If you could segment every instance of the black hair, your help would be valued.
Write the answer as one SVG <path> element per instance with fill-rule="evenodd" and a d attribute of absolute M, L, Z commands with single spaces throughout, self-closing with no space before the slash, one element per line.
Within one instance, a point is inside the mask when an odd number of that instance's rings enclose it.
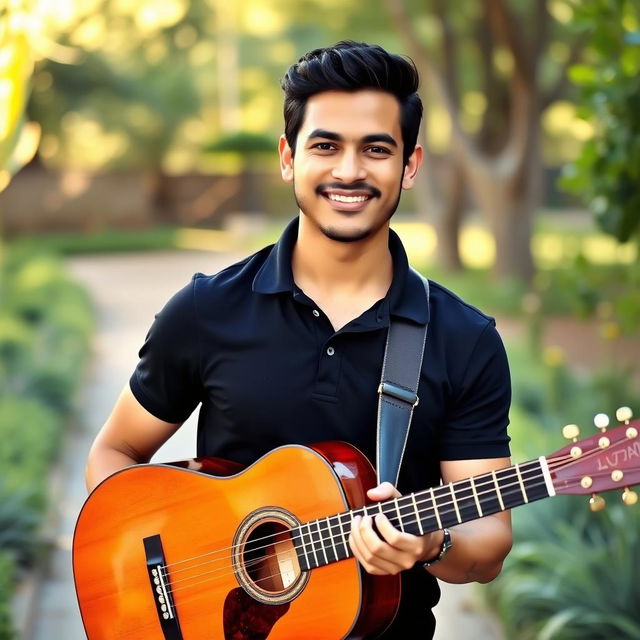
<path fill-rule="evenodd" d="M 307 99 L 319 93 L 333 90 L 353 92 L 366 89 L 377 89 L 390 93 L 396 97 L 400 105 L 403 143 L 403 159 L 405 164 L 415 148 L 423 109 L 421 100 L 418 94 L 419 76 L 413 61 L 409 58 L 389 53 L 379 46 L 351 41 L 341 41 L 331 47 L 316 49 L 306 54 L 295 64 L 290 67 L 281 81 L 281 86 L 285 93 L 284 107 L 285 135 L 290 149 L 295 153 L 296 140 L 304 118 Z"/>

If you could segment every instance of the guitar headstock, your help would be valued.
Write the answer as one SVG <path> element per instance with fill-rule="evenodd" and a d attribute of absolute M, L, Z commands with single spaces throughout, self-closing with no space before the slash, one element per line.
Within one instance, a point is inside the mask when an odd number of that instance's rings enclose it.
<path fill-rule="evenodd" d="M 609 420 L 605 414 L 598 414 L 593 420 L 599 432 L 578 441 L 580 431 L 576 424 L 564 426 L 563 435 L 572 442 L 546 458 L 556 493 L 565 494 L 590 495 L 590 506 L 593 511 L 598 511 L 605 507 L 605 500 L 597 493 L 617 489 L 621 490 L 623 503 L 629 506 L 638 503 L 638 495 L 630 486 L 640 483 L 640 421 L 631 422 L 632 412 L 627 406 L 616 411 L 616 419 L 623 424 L 608 430 Z"/>

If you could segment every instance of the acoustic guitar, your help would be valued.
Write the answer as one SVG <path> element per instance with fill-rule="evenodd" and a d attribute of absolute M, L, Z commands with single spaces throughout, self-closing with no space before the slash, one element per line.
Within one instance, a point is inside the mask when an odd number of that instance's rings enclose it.
<path fill-rule="evenodd" d="M 617 413 L 627 423 L 609 430 L 600 422 L 601 431 L 578 442 L 578 427 L 569 424 L 563 432 L 572 442 L 552 455 L 379 503 L 367 504 L 366 491 L 376 484 L 375 472 L 366 458 L 353 446 L 337 442 L 279 447 L 247 468 L 221 459 L 205 458 L 171 464 L 149 464 L 130 467 L 111 475 L 90 494 L 78 518 L 73 543 L 73 565 L 77 595 L 88 640 L 310 640 L 359 639 L 379 636 L 393 619 L 400 599 L 400 576 L 373 576 L 366 573 L 352 556 L 347 540 L 353 515 L 384 513 L 396 527 L 413 534 L 424 534 L 558 494 L 587 494 L 595 511 L 605 502 L 598 492 L 619 488 L 626 504 L 635 504 L 638 495 L 629 487 L 640 482 L 640 420 L 630 424 L 629 410 Z"/>

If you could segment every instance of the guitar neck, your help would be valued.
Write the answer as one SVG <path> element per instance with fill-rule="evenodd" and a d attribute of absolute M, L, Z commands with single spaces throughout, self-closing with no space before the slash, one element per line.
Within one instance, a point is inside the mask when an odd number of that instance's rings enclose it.
<path fill-rule="evenodd" d="M 403 496 L 399 498 L 368 505 L 364 507 L 304 523 L 292 531 L 294 541 L 301 569 L 308 570 L 353 556 L 347 542 L 352 519 L 356 516 L 384 514 L 397 529 L 415 535 L 422 535 L 445 527 L 449 527 L 555 495 L 546 458 L 539 459 Z"/>

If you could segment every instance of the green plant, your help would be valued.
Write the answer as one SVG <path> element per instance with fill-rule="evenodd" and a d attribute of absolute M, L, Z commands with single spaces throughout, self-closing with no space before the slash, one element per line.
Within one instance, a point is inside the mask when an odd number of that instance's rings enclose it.
<path fill-rule="evenodd" d="M 637 568 L 640 564 L 640 514 L 635 510 L 616 505 L 598 514 L 590 513 L 584 501 L 573 498 L 559 498 L 514 513 L 516 537 L 523 535 L 528 538 L 516 546 L 507 560 L 501 576 L 486 588 L 488 599 L 498 613 L 509 637 L 521 640 L 606 640 L 611 638 L 640 639 L 640 613 L 637 608 L 640 597 L 640 584 L 637 579 Z"/>
<path fill-rule="evenodd" d="M 0 640 L 15 640 L 15 630 L 12 623 L 10 605 L 13 582 L 14 565 L 11 555 L 0 550 Z"/>

